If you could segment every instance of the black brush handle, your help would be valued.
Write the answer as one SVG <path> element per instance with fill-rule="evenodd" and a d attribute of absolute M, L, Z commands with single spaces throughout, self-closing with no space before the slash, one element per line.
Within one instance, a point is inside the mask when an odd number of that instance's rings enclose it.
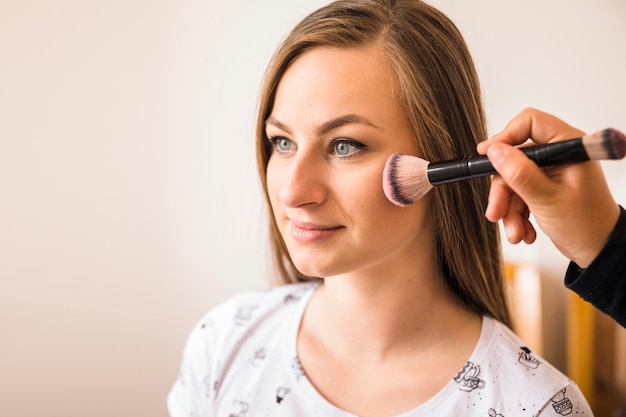
<path fill-rule="evenodd" d="M 471 178 L 481 177 L 491 175 L 497 172 L 485 154 L 464 159 L 435 162 L 429 163 L 427 170 L 429 182 L 433 185 L 449 183 Z M 567 140 L 534 146 L 519 148 L 528 158 L 532 160 L 540 167 L 579 162 L 588 161 L 589 157 L 582 142 L 582 138 L 575 138 Z"/>

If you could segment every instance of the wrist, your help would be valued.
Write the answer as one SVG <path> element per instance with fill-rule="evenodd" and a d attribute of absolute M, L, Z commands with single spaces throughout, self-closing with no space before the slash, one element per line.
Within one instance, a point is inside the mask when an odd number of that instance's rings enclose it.
<path fill-rule="evenodd" d="M 579 248 L 576 252 L 571 254 L 573 256 L 566 256 L 580 268 L 585 269 L 595 260 L 606 245 L 620 218 L 620 207 L 615 204 L 614 209 L 610 210 L 601 222 L 598 222 L 594 228 L 594 233 L 589 236 L 586 240 L 587 244 Z"/>

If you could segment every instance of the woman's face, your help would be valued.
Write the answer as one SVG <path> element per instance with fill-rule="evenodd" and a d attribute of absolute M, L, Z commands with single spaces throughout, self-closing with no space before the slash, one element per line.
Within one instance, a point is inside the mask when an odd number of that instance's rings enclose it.
<path fill-rule="evenodd" d="M 266 122 L 266 133 L 273 146 L 267 169 L 267 186 L 275 220 L 295 266 L 305 275 L 324 277 L 361 271 L 383 271 L 403 266 L 403 262 L 414 264 L 426 255 L 432 255 L 432 237 L 425 221 L 426 198 L 406 208 L 399 208 L 387 200 L 382 189 L 382 171 L 389 156 L 395 152 L 418 155 L 418 147 L 413 137 L 406 114 L 394 94 L 394 80 L 390 66 L 377 48 L 343 48 L 317 47 L 301 55 L 289 66 L 278 86 L 272 111 Z"/>

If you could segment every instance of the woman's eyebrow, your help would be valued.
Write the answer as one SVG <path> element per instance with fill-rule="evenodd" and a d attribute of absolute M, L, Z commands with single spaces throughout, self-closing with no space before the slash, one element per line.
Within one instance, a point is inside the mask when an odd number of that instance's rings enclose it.
<path fill-rule="evenodd" d="M 265 121 L 265 125 L 271 125 L 276 127 L 290 134 L 291 134 L 291 130 L 283 123 L 278 120 L 274 117 L 273 116 L 269 116 Z"/>
<path fill-rule="evenodd" d="M 350 124 L 362 124 L 379 129 L 381 128 L 364 117 L 354 114 L 348 114 L 330 120 L 320 125 L 317 129 L 317 133 L 320 135 L 327 133 L 332 130 L 345 125 Z"/>
<path fill-rule="evenodd" d="M 364 117 L 354 114 L 348 114 L 330 120 L 323 123 L 315 129 L 318 135 L 322 135 L 339 127 L 349 124 L 363 124 L 378 129 L 382 128 L 378 126 Z M 290 129 L 283 123 L 271 115 L 265 122 L 266 125 L 272 125 L 288 133 L 291 133 Z"/>

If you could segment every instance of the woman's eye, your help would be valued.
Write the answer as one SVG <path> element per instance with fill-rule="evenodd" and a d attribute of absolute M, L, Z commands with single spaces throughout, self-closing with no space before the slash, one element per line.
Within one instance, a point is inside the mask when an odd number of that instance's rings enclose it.
<path fill-rule="evenodd" d="M 332 149 L 335 154 L 340 157 L 348 157 L 352 156 L 365 147 L 362 143 L 352 140 L 348 139 L 336 139 L 332 144 Z"/>
<path fill-rule="evenodd" d="M 288 152 L 292 150 L 293 150 L 294 144 L 293 142 L 288 139 L 284 137 L 274 137 L 269 139 L 272 144 L 273 148 L 279 152 Z"/>

